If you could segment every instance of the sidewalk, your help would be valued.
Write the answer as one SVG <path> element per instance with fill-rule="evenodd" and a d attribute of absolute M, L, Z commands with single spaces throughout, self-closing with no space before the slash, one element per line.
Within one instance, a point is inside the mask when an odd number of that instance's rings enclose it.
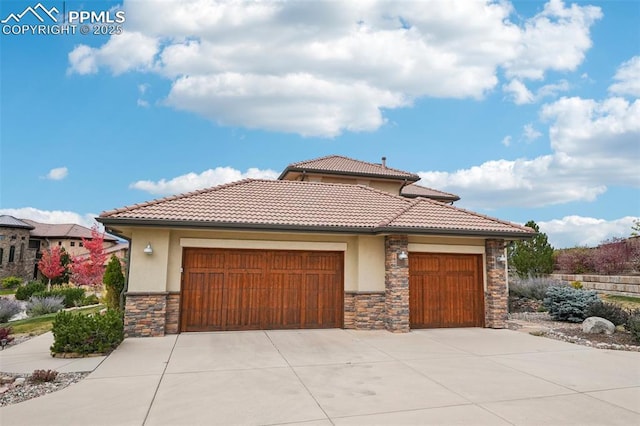
<path fill-rule="evenodd" d="M 53 336 L 51 332 L 48 332 L 15 346 L 5 348 L 4 350 L 0 350 L 0 372 L 11 373 L 20 373 L 29 374 L 38 369 L 50 369 L 55 370 L 61 373 L 93 371 L 105 360 L 105 356 L 72 359 L 54 358 L 50 355 L 50 347 L 53 343 Z"/>

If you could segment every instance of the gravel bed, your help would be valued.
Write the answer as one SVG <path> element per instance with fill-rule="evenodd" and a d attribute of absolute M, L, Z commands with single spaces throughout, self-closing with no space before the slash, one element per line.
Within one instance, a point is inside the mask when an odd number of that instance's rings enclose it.
<path fill-rule="evenodd" d="M 582 323 L 574 323 L 555 321 L 546 312 L 542 313 L 525 312 L 509 314 L 508 326 L 512 329 L 519 329 L 526 325 L 535 325 L 540 326 L 541 330 L 538 334 L 542 336 L 580 345 L 601 349 L 619 350 L 640 352 L 640 344 L 638 344 L 629 332 L 617 330 L 613 335 L 597 334 L 589 334 L 582 332 Z"/>
<path fill-rule="evenodd" d="M 31 383 L 28 378 L 29 374 L 21 374 L 0 372 L 0 376 L 4 377 L 8 376 L 13 377 L 23 377 L 27 379 L 22 385 L 18 386 L 10 385 L 8 390 L 0 394 L 0 407 L 17 403 L 63 389 L 64 388 L 85 378 L 90 372 L 59 373 L 54 381 L 42 383 Z"/>

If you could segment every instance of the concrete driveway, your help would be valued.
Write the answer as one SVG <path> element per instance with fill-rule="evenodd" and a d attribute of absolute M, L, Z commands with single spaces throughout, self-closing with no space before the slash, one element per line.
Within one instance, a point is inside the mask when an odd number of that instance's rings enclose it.
<path fill-rule="evenodd" d="M 378 424 L 497 425 L 623 425 L 640 424 L 640 353 L 592 349 L 508 330 L 474 329 L 416 330 L 408 334 L 393 334 L 383 331 L 320 330 L 235 332 L 184 334 L 160 338 L 128 339 L 98 366 L 88 378 L 59 392 L 0 409 L 0 424 L 5 425 L 129 425 L 293 424 L 316 425 Z"/>

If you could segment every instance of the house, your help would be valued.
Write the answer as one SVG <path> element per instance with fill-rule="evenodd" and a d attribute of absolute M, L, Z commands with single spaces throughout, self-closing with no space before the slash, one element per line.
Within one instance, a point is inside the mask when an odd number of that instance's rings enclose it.
<path fill-rule="evenodd" d="M 30 238 L 30 232 L 34 227 L 30 224 L 8 215 L 0 215 L 0 279 L 12 276 L 14 276 L 27 280 L 32 279 L 34 275 L 34 266 L 36 262 L 36 251 Z"/>
<path fill-rule="evenodd" d="M 504 327 L 507 314 L 507 272 L 504 246 L 508 241 L 530 238 L 535 234 L 532 229 L 455 207 L 456 196 L 416 185 L 418 175 L 377 164 L 336 156 L 290 164 L 276 180 L 249 179 L 104 212 L 98 218 L 109 232 L 131 241 L 125 312 L 125 331 L 128 336 L 155 336 L 179 332 L 229 330 L 317 328 L 381 329 L 404 333 L 413 328 L 440 327 Z"/>
<path fill-rule="evenodd" d="M 0 279 L 9 276 L 17 276 L 26 281 L 36 279 L 38 275 L 37 262 L 40 258 L 43 251 L 52 246 L 58 246 L 65 249 L 68 254 L 81 257 L 89 253 L 83 246 L 83 239 L 91 239 L 91 229 L 77 224 L 49 224 L 37 222 L 29 219 L 18 219 L 8 215 L 1 215 L 0 220 Z M 128 243 L 120 241 L 109 234 L 105 234 L 103 245 L 105 252 L 108 256 L 107 262 L 112 253 L 122 260 L 126 259 L 128 250 Z"/>

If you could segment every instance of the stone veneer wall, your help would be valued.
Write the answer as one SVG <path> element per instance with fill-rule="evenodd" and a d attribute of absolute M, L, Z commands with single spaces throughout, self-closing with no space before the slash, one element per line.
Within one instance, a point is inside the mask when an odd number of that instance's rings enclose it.
<path fill-rule="evenodd" d="M 0 230 L 0 249 L 2 249 L 2 259 L 0 259 L 0 279 L 12 276 L 15 276 L 25 281 L 29 281 L 34 279 L 34 275 L 36 260 L 36 249 L 28 249 L 29 245 L 30 233 L 29 229 L 2 227 Z M 11 247 L 15 248 L 13 262 L 9 262 Z"/>
<path fill-rule="evenodd" d="M 504 240 L 489 239 L 485 241 L 486 263 L 487 285 L 485 293 L 485 327 L 494 328 L 505 328 L 508 314 L 508 291 L 506 279 L 506 274 L 505 263 L 498 261 L 498 257 L 504 256 Z"/>
<path fill-rule="evenodd" d="M 168 293 L 138 293 L 133 292 L 125 294 L 126 298 L 125 306 L 124 327 L 125 337 L 156 337 L 165 335 L 167 300 Z"/>
<path fill-rule="evenodd" d="M 393 332 L 410 332 L 409 311 L 409 273 L 408 260 L 400 260 L 397 258 L 399 253 L 403 251 L 408 253 L 408 235 L 390 235 L 385 237 L 385 303 L 386 329 Z"/>
<path fill-rule="evenodd" d="M 380 292 L 350 292 L 346 292 L 344 296 L 344 329 L 385 329 L 385 294 Z"/>
<path fill-rule="evenodd" d="M 171 292 L 167 295 L 166 308 L 166 313 L 165 334 L 177 334 L 179 331 L 180 298 L 180 292 Z"/>

